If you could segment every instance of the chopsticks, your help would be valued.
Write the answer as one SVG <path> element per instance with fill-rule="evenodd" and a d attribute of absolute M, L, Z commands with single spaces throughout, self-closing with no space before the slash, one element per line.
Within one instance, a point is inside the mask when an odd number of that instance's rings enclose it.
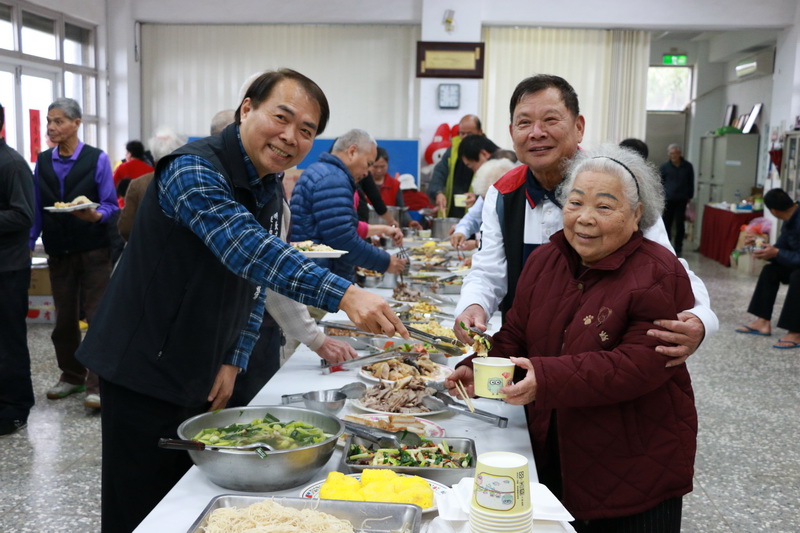
<path fill-rule="evenodd" d="M 474 413 L 475 411 L 474 405 L 473 405 L 471 400 L 467 394 L 466 390 L 462 382 L 459 380 L 455 382 L 456 388 L 464 401 L 467 407 L 470 411 Z"/>

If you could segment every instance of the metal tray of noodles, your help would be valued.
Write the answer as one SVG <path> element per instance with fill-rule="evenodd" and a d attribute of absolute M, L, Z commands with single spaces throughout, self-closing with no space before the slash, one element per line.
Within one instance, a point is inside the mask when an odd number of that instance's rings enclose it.
<path fill-rule="evenodd" d="M 415 505 L 405 504 L 331 500 L 276 496 L 272 497 L 224 494 L 213 498 L 189 529 L 187 533 L 204 533 L 211 513 L 216 509 L 231 507 L 244 508 L 252 504 L 270 499 L 284 506 L 300 510 L 309 509 L 320 511 L 350 522 L 357 533 L 419 533 L 421 528 L 421 508 Z"/>

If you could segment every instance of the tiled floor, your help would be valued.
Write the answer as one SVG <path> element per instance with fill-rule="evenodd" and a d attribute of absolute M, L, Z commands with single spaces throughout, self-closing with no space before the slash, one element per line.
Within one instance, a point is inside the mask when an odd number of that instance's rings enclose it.
<path fill-rule="evenodd" d="M 687 258 L 707 285 L 721 323 L 720 332 L 706 342 L 689 361 L 699 410 L 700 430 L 694 492 L 685 497 L 683 531 L 709 533 L 800 532 L 800 350 L 778 350 L 770 348 L 780 331 L 770 338 L 733 334 L 734 327 L 750 318 L 744 313 L 756 278 L 727 268 L 691 252 Z M 36 325 L 30 328 L 29 336 L 37 404 L 31 413 L 28 427 L 0 441 L 0 532 L 99 532 L 99 416 L 83 408 L 81 395 L 58 401 L 46 400 L 45 391 L 58 377 L 48 326 Z M 785 290 L 780 293 L 778 305 L 782 304 Z"/>

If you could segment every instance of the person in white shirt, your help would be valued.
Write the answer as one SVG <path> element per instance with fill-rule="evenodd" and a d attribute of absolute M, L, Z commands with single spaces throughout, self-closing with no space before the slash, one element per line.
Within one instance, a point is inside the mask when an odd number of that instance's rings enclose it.
<path fill-rule="evenodd" d="M 585 119 L 580 113 L 577 94 L 565 79 L 551 75 L 536 75 L 520 82 L 511 97 L 509 129 L 517 156 L 524 166 L 513 169 L 490 188 L 484 200 L 481 231 L 482 239 L 481 248 L 473 257 L 472 271 L 465 278 L 460 300 L 457 306 L 454 333 L 463 342 L 471 343 L 466 330 L 460 327 L 461 323 L 484 330 L 489 317 L 497 310 L 507 311 L 513 301 L 517 281 L 528 255 L 539 245 L 548 241 L 551 235 L 562 228 L 561 206 L 556 203 L 555 190 L 563 179 L 562 170 L 564 162 L 577 152 L 584 133 Z M 718 319 L 711 309 L 707 290 L 701 280 L 692 273 L 685 261 L 681 261 L 691 280 L 696 301 L 694 308 L 681 312 L 675 320 L 659 320 L 655 323 L 666 330 L 651 329 L 647 332 L 665 342 L 656 351 L 675 357 L 667 366 L 681 365 L 697 348 L 705 336 L 718 330 Z M 645 237 L 661 244 L 672 251 L 662 222 L 645 232 Z"/>

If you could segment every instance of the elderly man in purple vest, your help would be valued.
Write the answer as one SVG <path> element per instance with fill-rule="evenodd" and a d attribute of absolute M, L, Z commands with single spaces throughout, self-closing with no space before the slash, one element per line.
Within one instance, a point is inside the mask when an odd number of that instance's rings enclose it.
<path fill-rule="evenodd" d="M 49 399 L 59 399 L 86 390 L 85 407 L 100 409 L 99 385 L 97 376 L 90 372 L 74 357 L 81 340 L 79 324 L 81 306 L 89 323 L 103 295 L 111 273 L 110 246 L 108 223 L 114 213 L 119 209 L 108 156 L 101 150 L 83 143 L 77 137 L 82 118 L 81 109 L 75 99 L 59 98 L 48 107 L 47 134 L 56 147 L 39 154 L 34 174 L 35 204 L 35 222 L 30 234 L 31 249 L 41 233 L 48 260 L 56 317 L 52 338 L 61 375 L 59 381 L 46 392 Z M 91 202 L 87 208 L 65 212 L 46 210 L 57 202 L 68 203 L 83 195 Z"/>

